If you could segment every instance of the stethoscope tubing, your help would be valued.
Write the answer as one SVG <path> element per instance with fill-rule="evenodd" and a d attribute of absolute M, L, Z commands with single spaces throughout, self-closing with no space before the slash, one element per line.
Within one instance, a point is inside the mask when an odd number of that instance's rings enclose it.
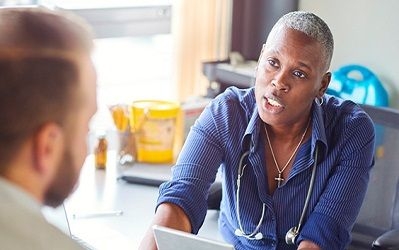
<path fill-rule="evenodd" d="M 309 187 L 304 205 L 299 222 L 298 221 L 297 232 L 299 232 L 301 227 L 307 210 L 309 203 L 312 191 L 313 191 L 314 183 L 316 174 L 316 170 L 318 158 L 318 148 L 316 144 L 314 162 L 312 170 L 311 181 L 310 179 Z"/>
<path fill-rule="evenodd" d="M 243 229 L 242 223 L 240 218 L 240 208 L 239 204 L 240 196 L 240 190 L 241 178 L 247 165 L 243 165 L 243 162 L 246 156 L 248 156 L 251 150 L 247 150 L 249 151 L 244 152 L 240 158 L 239 163 L 237 180 L 236 201 L 236 213 L 240 231 L 239 235 L 251 240 L 258 240 L 263 238 L 263 235 L 261 238 L 253 237 L 258 233 L 264 218 L 266 206 L 263 202 L 263 204 L 261 217 L 255 229 L 249 234 L 245 233 Z M 293 233 L 294 238 L 287 241 L 287 244 L 293 244 L 297 235 L 298 235 L 305 217 L 306 212 L 308 208 L 310 199 L 313 189 L 315 180 L 317 163 L 318 161 L 318 145 L 316 145 L 314 160 L 310 182 L 304 205 L 297 227 L 294 227 L 287 232 L 287 235 Z M 295 230 L 292 233 L 291 230 Z"/>

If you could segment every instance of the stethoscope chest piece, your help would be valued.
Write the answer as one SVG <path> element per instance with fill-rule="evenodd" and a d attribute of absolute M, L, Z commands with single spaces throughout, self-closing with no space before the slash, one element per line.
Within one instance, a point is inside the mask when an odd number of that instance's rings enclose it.
<path fill-rule="evenodd" d="M 285 240 L 288 245 L 294 245 L 295 243 L 296 238 L 299 232 L 298 233 L 297 227 L 293 227 L 286 233 Z"/>

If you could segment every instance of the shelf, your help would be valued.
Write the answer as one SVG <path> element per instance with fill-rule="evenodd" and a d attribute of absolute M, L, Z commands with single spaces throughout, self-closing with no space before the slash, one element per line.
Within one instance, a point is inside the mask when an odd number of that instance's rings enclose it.
<path fill-rule="evenodd" d="M 166 1 L 165 3 L 153 4 L 155 3 L 150 3 L 138 5 L 119 5 L 93 6 L 66 4 L 60 4 L 56 6 L 56 9 L 72 12 L 86 20 L 93 28 L 96 38 L 120 37 L 137 36 L 160 34 L 166 34 L 171 32 L 171 14 L 172 8 L 171 4 Z"/>
<path fill-rule="evenodd" d="M 208 91 L 208 96 L 215 96 L 220 93 L 224 91 L 227 87 L 234 86 L 241 88 L 247 88 L 253 86 L 255 78 L 254 76 L 255 72 L 256 62 L 251 62 L 234 66 L 229 63 L 229 61 L 213 61 L 203 63 L 203 73 L 207 78 L 209 80 L 210 84 Z M 211 85 L 215 82 L 219 84 L 219 85 L 216 89 Z"/>

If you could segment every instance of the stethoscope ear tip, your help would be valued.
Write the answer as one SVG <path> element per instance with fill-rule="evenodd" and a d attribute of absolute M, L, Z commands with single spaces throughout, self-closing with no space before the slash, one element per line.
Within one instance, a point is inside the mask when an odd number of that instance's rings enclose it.
<path fill-rule="evenodd" d="M 237 228 L 235 231 L 235 235 L 238 236 L 243 236 L 243 234 L 241 230 Z"/>
<path fill-rule="evenodd" d="M 255 239 L 258 240 L 259 240 L 263 239 L 263 234 L 260 232 L 259 232 L 255 235 Z"/>
<path fill-rule="evenodd" d="M 246 234 L 241 230 L 237 228 L 235 231 L 235 235 L 240 237 L 244 237 L 250 240 L 259 240 L 263 239 L 263 234 L 260 232 L 259 232 L 254 236 L 250 234 L 248 235 Z"/>

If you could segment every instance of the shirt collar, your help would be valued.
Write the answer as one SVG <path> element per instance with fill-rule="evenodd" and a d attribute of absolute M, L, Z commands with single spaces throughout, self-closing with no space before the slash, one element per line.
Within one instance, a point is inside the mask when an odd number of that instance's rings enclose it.
<path fill-rule="evenodd" d="M 316 144 L 323 145 L 322 147 L 323 157 L 328 151 L 328 146 L 325 131 L 325 126 L 323 116 L 323 107 L 313 103 L 312 110 L 312 127 L 311 150 L 313 156 L 314 154 Z M 253 110 L 246 110 L 251 114 L 249 122 L 244 135 L 241 142 L 242 148 L 251 150 L 251 153 L 257 149 L 259 142 L 260 131 L 262 127 L 263 123 L 259 116 L 257 106 L 253 104 Z"/>
<path fill-rule="evenodd" d="M 320 145 L 322 150 L 321 151 L 324 157 L 328 151 L 327 136 L 326 138 L 323 110 L 323 106 L 318 105 L 315 103 L 313 103 L 312 112 L 312 137 L 311 141 L 312 155 L 314 155 L 314 151 L 316 146 L 316 144 Z"/>
<path fill-rule="evenodd" d="M 243 97 L 243 103 L 246 103 L 245 110 L 247 112 L 249 121 L 243 137 L 242 138 L 241 144 L 244 151 L 249 150 L 250 150 L 252 154 L 256 149 L 258 145 L 260 133 L 260 131 L 259 131 L 262 126 L 262 121 L 259 116 L 254 92 L 254 88 L 253 88 L 248 92 L 250 93 Z"/>

